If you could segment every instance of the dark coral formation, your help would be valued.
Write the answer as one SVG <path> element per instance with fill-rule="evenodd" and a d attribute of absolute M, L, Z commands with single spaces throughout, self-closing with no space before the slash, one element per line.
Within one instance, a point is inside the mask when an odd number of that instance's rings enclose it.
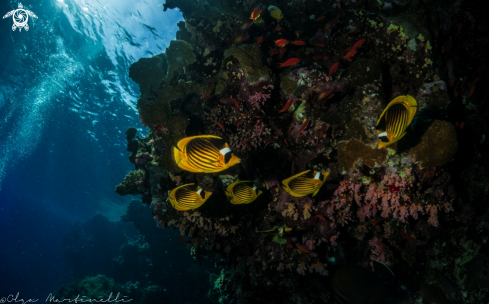
<path fill-rule="evenodd" d="M 138 148 L 134 157 L 135 169 L 145 174 L 141 179 L 126 178 L 120 193 L 139 192 L 160 227 L 174 227 L 187 240 L 191 253 L 197 257 L 216 256 L 220 258 L 221 274 L 210 277 L 213 287 L 208 295 L 226 303 L 358 303 L 424 301 L 479 303 L 489 295 L 487 283 L 476 266 L 486 261 L 489 214 L 487 210 L 489 164 L 483 156 L 489 149 L 487 140 L 489 109 L 483 101 L 484 93 L 479 87 L 484 72 L 476 67 L 476 58 L 486 58 L 481 48 L 481 39 L 488 39 L 485 29 L 473 29 L 483 20 L 476 7 L 456 1 L 334 1 L 278 2 L 239 1 L 232 4 L 221 2 L 168 1 L 164 8 L 180 7 L 185 19 L 177 35 L 181 39 L 171 43 L 165 55 L 135 63 L 131 76 L 142 87 L 138 108 L 142 123 L 150 127 L 147 136 L 137 139 Z M 225 139 L 242 162 L 238 165 L 216 174 L 182 172 L 171 160 L 171 148 L 180 138 L 199 134 L 218 135 Z M 402 140 L 379 150 L 376 123 L 385 106 L 395 97 L 407 94 L 414 96 L 419 104 L 416 116 Z M 280 185 L 281 180 L 308 169 L 330 173 L 327 181 L 315 197 L 292 198 Z M 193 211 L 177 212 L 168 202 L 168 191 L 185 183 L 196 183 L 213 194 L 204 205 Z M 265 192 L 250 205 L 232 205 L 226 199 L 223 189 L 236 180 L 252 180 Z M 279 22 L 266 12 L 269 4 L 279 7 L 285 16 Z M 293 231 L 281 235 L 254 232 L 287 226 Z M 248 17 L 254 8 L 263 8 L 262 15 L 254 24 Z M 471 54 L 457 48 L 466 33 Z M 290 58 L 300 59 L 299 63 L 290 67 L 276 67 Z M 303 41 L 280 48 L 273 42 L 277 40 Z M 349 59 L 354 44 L 363 39 L 363 43 Z M 146 79 L 143 69 L 156 76 Z M 355 295 L 361 295 L 362 300 L 355 301 Z"/>

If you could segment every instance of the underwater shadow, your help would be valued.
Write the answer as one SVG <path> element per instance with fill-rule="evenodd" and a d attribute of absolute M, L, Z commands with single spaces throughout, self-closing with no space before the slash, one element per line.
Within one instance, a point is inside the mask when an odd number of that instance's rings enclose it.
<path fill-rule="evenodd" d="M 427 107 L 422 110 L 414 117 L 413 121 L 406 131 L 407 131 L 406 135 L 402 139 L 397 142 L 397 153 L 400 154 L 405 152 L 414 147 L 420 143 L 423 136 L 429 128 L 434 121 L 436 116 L 436 111 Z"/>

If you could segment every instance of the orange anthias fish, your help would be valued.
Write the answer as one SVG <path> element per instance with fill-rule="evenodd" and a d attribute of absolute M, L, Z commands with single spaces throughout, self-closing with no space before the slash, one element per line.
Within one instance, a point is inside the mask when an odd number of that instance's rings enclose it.
<path fill-rule="evenodd" d="M 319 60 L 323 57 L 320 55 L 314 55 L 313 58 L 313 60 Z"/>
<path fill-rule="evenodd" d="M 299 46 L 302 46 L 306 44 L 304 41 L 300 41 L 301 40 L 297 41 L 292 41 L 291 44 Z"/>
<path fill-rule="evenodd" d="M 280 40 L 276 40 L 275 43 L 277 46 L 282 48 L 286 46 L 289 42 L 288 40 L 284 39 L 278 39 Z"/>
<path fill-rule="evenodd" d="M 323 221 L 325 221 L 327 220 L 323 217 L 325 216 L 319 215 L 315 215 L 314 218 L 318 218 Z"/>
<path fill-rule="evenodd" d="M 297 133 L 297 134 L 301 132 L 305 129 L 308 124 L 310 120 L 308 119 L 306 119 L 302 125 L 300 129 Z"/>
<path fill-rule="evenodd" d="M 287 111 L 293 102 L 293 99 L 290 99 L 286 104 L 283 109 L 279 111 L 279 113 L 283 113 L 283 112 Z"/>
<path fill-rule="evenodd" d="M 238 36 L 234 41 L 234 43 L 240 43 L 245 41 L 246 40 L 250 37 L 250 35 L 245 34 Z"/>
<path fill-rule="evenodd" d="M 319 17 L 316 19 L 316 22 L 323 20 L 325 17 L 324 15 Z"/>
<path fill-rule="evenodd" d="M 282 63 L 279 63 L 279 68 L 283 67 L 287 67 L 295 65 L 299 63 L 300 63 L 300 59 L 296 58 L 291 58 L 286 61 Z"/>
<path fill-rule="evenodd" d="M 213 122 L 220 128 L 224 131 L 225 131 L 225 129 L 223 125 L 218 122 L 214 120 L 211 121 Z"/>
<path fill-rule="evenodd" d="M 257 8 L 252 11 L 250 19 L 255 20 L 259 17 L 260 17 L 262 10 L 261 8 Z"/>
<path fill-rule="evenodd" d="M 356 50 L 352 50 L 348 52 L 343 58 L 351 62 L 351 59 L 350 58 L 354 56 L 358 51 Z"/>
<path fill-rule="evenodd" d="M 296 245 L 297 248 L 301 251 L 305 253 L 312 253 L 311 251 L 300 245 Z"/>
<path fill-rule="evenodd" d="M 282 29 L 282 27 L 280 26 L 276 26 L 275 29 L 275 31 L 281 31 Z"/>
<path fill-rule="evenodd" d="M 264 37 L 263 36 L 259 36 L 261 37 L 258 37 L 256 42 L 256 46 L 260 45 L 263 41 Z"/>
<path fill-rule="evenodd" d="M 363 45 L 366 40 L 367 39 L 362 39 L 358 41 L 353 45 L 352 50 L 355 50 L 359 48 Z"/>
<path fill-rule="evenodd" d="M 337 63 L 333 64 L 331 68 L 330 69 L 328 76 L 328 77 L 332 77 L 330 76 L 338 69 L 339 63 L 338 61 Z"/>
<path fill-rule="evenodd" d="M 285 51 L 285 47 L 282 47 L 279 53 L 279 59 L 282 59 L 284 55 Z"/>

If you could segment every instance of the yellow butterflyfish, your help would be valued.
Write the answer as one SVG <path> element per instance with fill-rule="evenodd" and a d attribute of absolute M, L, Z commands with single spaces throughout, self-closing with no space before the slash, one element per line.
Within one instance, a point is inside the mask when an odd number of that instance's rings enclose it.
<path fill-rule="evenodd" d="M 170 202 L 175 209 L 181 211 L 186 211 L 200 207 L 201 205 L 205 203 L 212 193 L 213 192 L 204 191 L 201 187 L 197 186 L 193 183 L 189 183 L 178 187 L 172 190 L 169 197 Z"/>
<path fill-rule="evenodd" d="M 173 158 L 176 164 L 181 168 L 190 172 L 213 173 L 222 171 L 239 163 L 240 159 L 233 154 L 228 144 L 220 137 L 212 135 L 200 135 L 198 136 L 186 137 L 178 142 L 176 146 L 173 147 Z"/>
<path fill-rule="evenodd" d="M 248 204 L 254 201 L 258 196 L 262 194 L 261 190 L 256 191 L 257 187 L 253 185 L 252 186 L 248 185 L 252 182 L 248 181 L 236 181 L 228 186 L 225 193 L 228 198 L 232 204 Z"/>
<path fill-rule="evenodd" d="M 286 192 L 295 197 L 302 197 L 311 194 L 316 195 L 321 187 L 324 183 L 329 174 L 328 172 L 322 173 L 314 170 L 314 175 L 311 177 L 306 177 L 307 173 L 312 170 L 307 170 L 282 181 L 282 186 Z M 321 181 L 321 175 L 323 175 L 323 179 Z"/>
<path fill-rule="evenodd" d="M 411 123 L 417 111 L 417 102 L 414 97 L 408 95 L 403 96 L 399 96 L 392 100 L 384 110 L 380 116 L 376 125 L 377 132 L 379 140 L 378 148 L 383 148 L 401 139 L 406 133 L 406 129 Z"/>

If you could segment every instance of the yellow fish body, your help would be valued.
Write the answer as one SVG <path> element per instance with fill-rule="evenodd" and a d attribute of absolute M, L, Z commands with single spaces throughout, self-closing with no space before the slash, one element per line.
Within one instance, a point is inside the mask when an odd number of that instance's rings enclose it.
<path fill-rule="evenodd" d="M 204 191 L 200 186 L 194 187 L 190 187 L 196 184 L 190 183 L 178 187 L 172 190 L 169 197 L 170 202 L 175 209 L 181 211 L 186 211 L 200 207 L 201 205 L 205 203 L 212 193 L 213 192 Z"/>
<path fill-rule="evenodd" d="M 283 19 L 283 15 L 281 11 L 278 7 L 272 5 L 268 7 L 269 15 L 270 13 L 271 17 L 277 20 L 279 20 Z"/>
<path fill-rule="evenodd" d="M 173 147 L 173 158 L 176 164 L 181 168 L 187 171 L 193 172 L 210 173 L 220 172 L 239 163 L 240 159 L 233 154 L 228 144 L 221 137 L 210 135 L 201 135 L 197 136 L 187 137 L 179 141 L 176 146 Z"/>
<path fill-rule="evenodd" d="M 226 190 L 225 194 L 232 204 L 248 204 L 254 201 L 258 196 L 262 194 L 261 190 L 256 191 L 256 186 L 252 187 L 246 183 L 250 183 L 250 181 L 238 181 L 229 185 Z"/>
<path fill-rule="evenodd" d="M 257 230 L 254 232 L 259 233 L 272 233 L 277 234 L 281 236 L 285 233 L 292 231 L 292 228 L 290 228 L 286 226 L 283 227 L 275 228 L 269 230 L 259 231 Z"/>
<path fill-rule="evenodd" d="M 378 148 L 382 148 L 398 141 L 406 134 L 406 130 L 412 121 L 417 111 L 417 102 L 414 97 L 408 95 L 403 96 L 399 96 L 391 101 L 380 116 L 376 126 L 379 141 Z"/>
<path fill-rule="evenodd" d="M 304 176 L 311 170 L 307 170 L 282 181 L 282 186 L 286 192 L 295 197 L 302 197 L 311 194 L 316 195 L 321 187 L 323 185 L 329 174 L 328 172 L 322 173 L 324 177 L 323 180 L 320 179 L 321 173 L 317 171 L 314 171 L 314 177 L 310 178 Z"/>

